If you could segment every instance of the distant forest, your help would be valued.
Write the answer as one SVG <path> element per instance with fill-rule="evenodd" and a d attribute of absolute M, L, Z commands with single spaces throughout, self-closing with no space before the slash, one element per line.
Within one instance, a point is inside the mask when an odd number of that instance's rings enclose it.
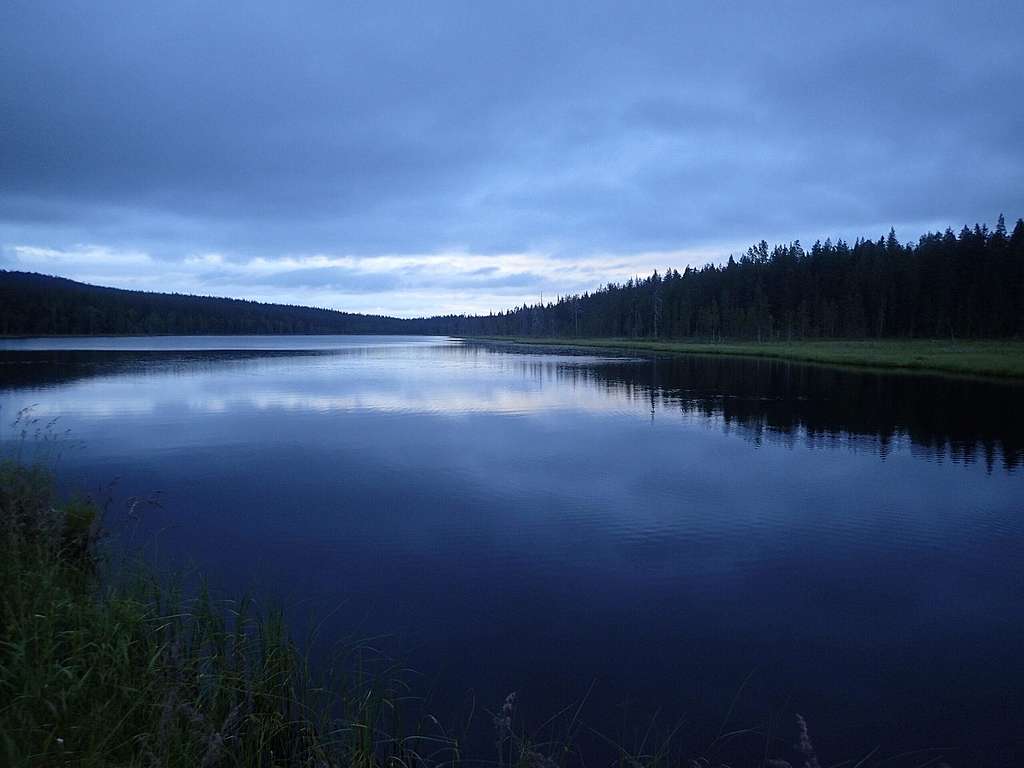
<path fill-rule="evenodd" d="M 916 244 L 900 244 L 894 230 L 879 240 L 857 239 L 852 246 L 842 240 L 817 242 L 807 251 L 799 242 L 771 247 L 763 240 L 738 258 L 730 257 L 726 264 L 666 271 L 587 293 L 483 317 L 432 318 L 434 332 L 452 335 L 484 335 L 677 338 L 784 340 L 810 338 L 949 337 L 1004 337 L 1024 335 L 1024 220 L 1019 219 L 1009 236 L 1001 214 L 993 232 L 983 225 L 923 235 Z"/>
<path fill-rule="evenodd" d="M 45 335 L 200 334 L 338 334 L 407 333 L 406 320 L 298 306 L 271 304 L 234 299 L 124 290 L 89 285 L 62 278 L 24 272 L 0 271 L 0 335 Z"/>
<path fill-rule="evenodd" d="M 390 333 L 516 336 L 676 338 L 784 340 L 807 338 L 950 337 L 989 338 L 1024 335 L 1024 220 L 1019 219 L 1009 235 L 1002 215 L 993 231 L 982 225 L 926 234 L 915 244 L 900 244 L 894 231 L 879 240 L 819 241 L 806 251 L 798 241 L 770 248 L 764 240 L 726 262 L 612 283 L 596 291 L 483 316 L 458 315 L 407 320 L 322 309 L 228 299 L 120 290 L 28 273 L 0 271 L 0 335 L 113 334 L 257 334 Z"/>

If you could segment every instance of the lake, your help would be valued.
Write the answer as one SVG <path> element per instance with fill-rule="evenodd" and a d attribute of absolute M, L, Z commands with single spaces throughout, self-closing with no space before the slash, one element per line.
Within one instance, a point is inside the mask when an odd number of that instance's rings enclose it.
<path fill-rule="evenodd" d="M 63 484 L 108 500 L 114 546 L 140 546 L 162 567 L 197 570 L 221 594 L 247 593 L 323 618 L 322 636 L 369 638 L 416 670 L 412 683 L 442 719 L 495 710 L 512 690 L 526 719 L 535 723 L 586 697 L 580 717 L 596 729 L 626 743 L 641 738 L 651 720 L 667 728 L 679 721 L 698 751 L 721 732 L 772 722 L 773 738 L 795 741 L 794 712 L 806 717 L 824 765 L 858 757 L 872 749 L 948 748 L 951 764 L 1011 764 L 1024 732 L 1024 386 L 1016 383 L 818 367 L 771 360 L 696 356 L 656 359 L 541 353 L 428 337 L 158 337 L 0 340 L 0 436 L 5 454 L 44 455 L 56 463 Z M 35 421 L 25 435 L 10 423 L 28 406 Z M 159 501 L 136 506 L 131 519 L 125 514 L 133 497 Z"/>

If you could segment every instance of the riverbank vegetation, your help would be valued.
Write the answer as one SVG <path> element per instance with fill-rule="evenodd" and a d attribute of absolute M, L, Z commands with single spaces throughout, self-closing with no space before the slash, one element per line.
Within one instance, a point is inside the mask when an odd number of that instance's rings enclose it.
<path fill-rule="evenodd" d="M 625 352 L 660 355 L 693 354 L 753 356 L 834 365 L 936 372 L 1024 379 L 1024 341 L 864 340 L 815 340 L 784 342 L 744 342 L 676 341 L 612 338 L 572 338 L 488 337 L 487 341 L 549 349 Z"/>
<path fill-rule="evenodd" d="M 258 610 L 252 601 L 214 601 L 204 591 L 192 600 L 153 576 L 101 573 L 104 566 L 97 548 L 99 507 L 86 500 L 58 501 L 49 472 L 8 462 L 0 466 L 0 763 L 6 766 L 364 766 L 439 763 L 458 755 L 458 742 L 419 729 L 425 721 L 407 721 L 406 693 L 386 665 L 372 673 L 348 653 L 315 674 L 288 634 L 281 613 Z"/>

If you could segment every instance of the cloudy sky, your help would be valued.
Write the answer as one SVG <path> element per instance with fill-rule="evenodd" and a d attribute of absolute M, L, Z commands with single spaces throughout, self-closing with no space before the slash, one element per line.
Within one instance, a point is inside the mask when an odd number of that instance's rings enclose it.
<path fill-rule="evenodd" d="M 929 229 L 1024 215 L 1024 2 L 691 2 L 687 3 L 517 2 L 140 2 L 5 0 L 0 6 L 0 268 L 39 271 L 105 285 L 235 296 L 403 315 L 498 309 L 651 271 L 720 259 L 752 242 L 883 234 L 892 225 L 904 241 Z"/>

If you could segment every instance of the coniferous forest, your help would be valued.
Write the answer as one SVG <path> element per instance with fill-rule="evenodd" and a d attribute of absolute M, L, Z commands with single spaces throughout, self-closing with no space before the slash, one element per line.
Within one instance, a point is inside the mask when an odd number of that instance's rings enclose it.
<path fill-rule="evenodd" d="M 894 231 L 879 240 L 859 239 L 852 244 L 825 240 L 806 249 L 798 242 L 770 247 L 764 240 L 724 264 L 666 271 L 542 305 L 524 306 L 491 316 L 434 318 L 435 332 L 457 335 L 468 334 L 527 336 L 627 337 L 777 340 L 812 338 L 1010 337 L 1024 334 L 1024 220 L 1019 219 L 1010 234 L 1001 215 L 993 231 L 982 225 L 923 235 L 916 244 L 900 244 Z"/>
<path fill-rule="evenodd" d="M 818 338 L 1004 338 L 1024 335 L 1024 220 L 1020 219 L 1009 233 L 1002 215 L 993 230 L 984 225 L 923 235 L 916 243 L 902 244 L 893 230 L 883 238 L 817 242 L 807 249 L 798 242 L 770 247 L 764 240 L 725 263 L 654 274 L 543 304 L 527 305 L 484 316 L 452 315 L 407 320 L 320 309 L 228 299 L 118 290 L 22 272 L 0 272 L 0 335 L 112 334 L 413 333 L 459 335 L 735 339 L 767 341 Z"/>

